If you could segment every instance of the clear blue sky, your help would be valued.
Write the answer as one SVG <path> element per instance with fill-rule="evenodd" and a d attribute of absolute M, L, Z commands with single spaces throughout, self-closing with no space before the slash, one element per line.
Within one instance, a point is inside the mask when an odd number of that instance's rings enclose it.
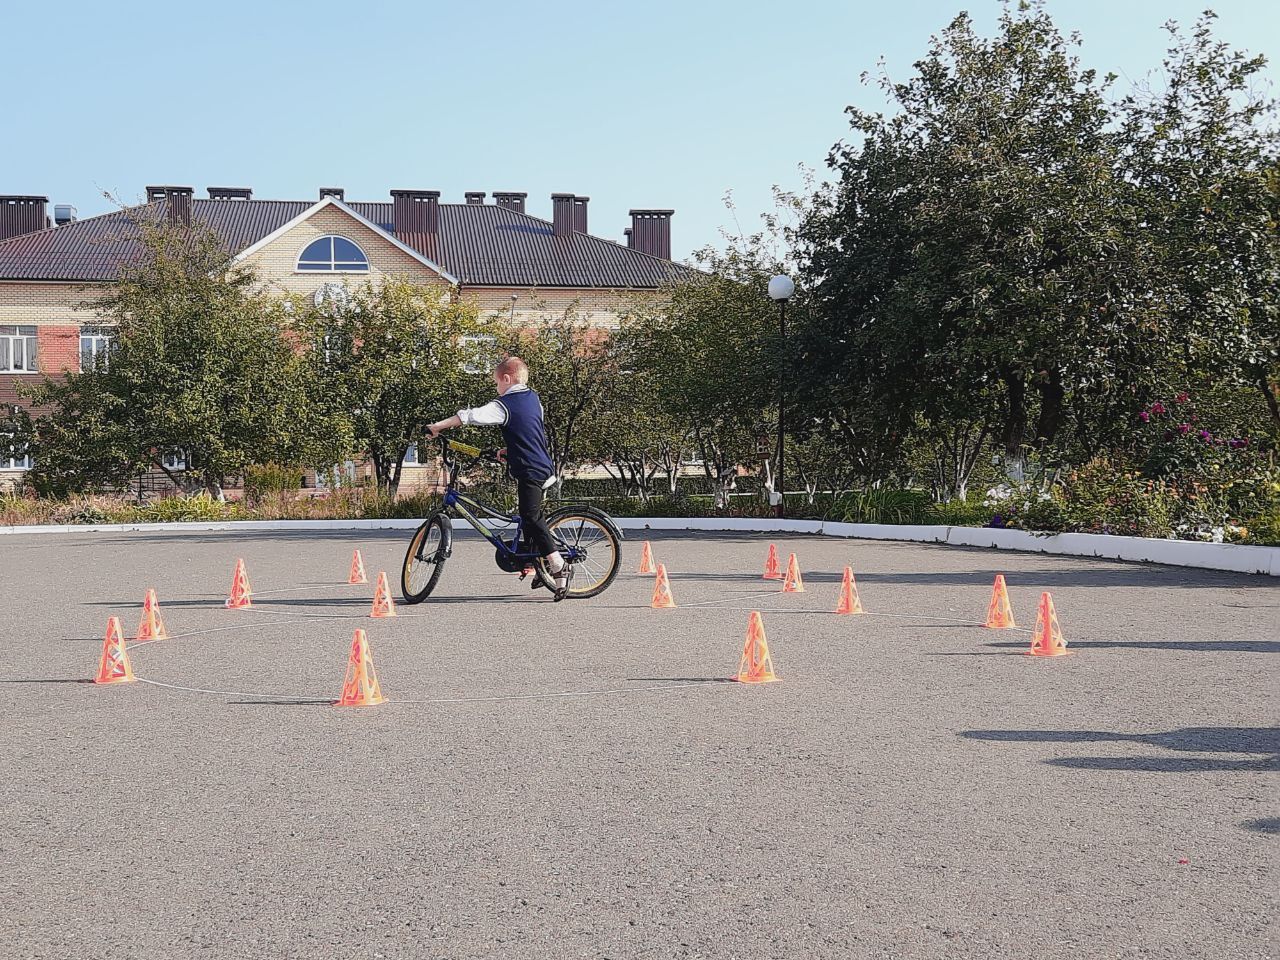
<path fill-rule="evenodd" d="M 109 209 L 102 190 L 133 202 L 149 183 L 208 185 L 252 186 L 257 198 L 314 198 L 318 186 L 344 186 L 350 199 L 384 199 L 391 188 L 441 189 L 446 201 L 461 202 L 463 190 L 528 190 L 529 212 L 550 217 L 550 192 L 589 194 L 592 232 L 620 240 L 630 207 L 674 207 L 673 250 L 677 258 L 718 237 L 719 227 L 731 223 L 720 198 L 733 189 L 744 228 L 770 205 L 769 185 L 798 186 L 797 164 L 820 167 L 830 145 L 845 134 L 844 105 L 880 106 L 880 93 L 857 80 L 884 55 L 890 74 L 906 78 L 934 32 L 966 8 L 984 31 L 992 30 L 1000 7 L 996 0 L 897 0 L 787 3 L 644 0 L 633 3 L 274 2 L 5 3 L 0 81 L 6 103 L 0 151 L 0 193 L 35 193 L 76 205 L 82 217 Z M 1049 8 L 1063 29 L 1083 33 L 1085 63 L 1135 79 L 1159 65 L 1166 38 L 1159 26 L 1171 17 L 1189 24 L 1207 4 L 1217 11 L 1220 38 L 1257 53 L 1280 56 L 1280 4 L 1255 0 L 1051 0 Z"/>

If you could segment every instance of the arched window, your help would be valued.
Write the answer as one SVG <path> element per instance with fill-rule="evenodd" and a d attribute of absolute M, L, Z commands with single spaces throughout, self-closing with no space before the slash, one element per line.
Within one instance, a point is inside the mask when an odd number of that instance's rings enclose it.
<path fill-rule="evenodd" d="M 308 244 L 298 259 L 297 271 L 348 272 L 367 272 L 369 268 L 368 259 L 360 247 L 349 239 L 339 236 L 324 236 Z"/>

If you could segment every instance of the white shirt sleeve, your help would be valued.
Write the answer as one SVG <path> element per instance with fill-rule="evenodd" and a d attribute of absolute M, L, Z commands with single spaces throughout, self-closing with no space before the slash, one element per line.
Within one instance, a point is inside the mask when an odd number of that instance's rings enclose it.
<path fill-rule="evenodd" d="M 499 426 L 505 424 L 508 418 L 507 410 L 497 399 L 479 407 L 460 410 L 456 413 L 464 425 L 473 426 Z"/>

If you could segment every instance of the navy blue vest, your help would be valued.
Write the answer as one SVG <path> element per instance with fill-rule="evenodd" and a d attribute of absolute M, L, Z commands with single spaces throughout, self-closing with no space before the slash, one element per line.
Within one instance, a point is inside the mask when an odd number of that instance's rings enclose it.
<path fill-rule="evenodd" d="M 506 446 L 508 468 L 514 478 L 542 483 L 555 473 L 544 426 L 542 405 L 537 392 L 530 390 L 509 391 L 497 400 L 507 412 L 507 420 L 501 427 Z"/>

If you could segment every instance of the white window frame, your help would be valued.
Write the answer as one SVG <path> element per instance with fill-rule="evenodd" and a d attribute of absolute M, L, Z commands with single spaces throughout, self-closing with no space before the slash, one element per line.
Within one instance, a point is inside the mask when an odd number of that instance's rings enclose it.
<path fill-rule="evenodd" d="M 295 274 L 302 275 L 348 274 L 361 275 L 369 275 L 373 270 L 367 254 L 363 247 L 351 238 L 338 234 L 326 234 L 307 241 L 299 251 L 295 259 Z M 354 245 L 364 259 L 363 266 L 356 266 L 354 261 L 338 261 L 333 258 L 333 244 L 330 242 L 330 258 L 327 262 L 327 267 L 317 265 L 307 269 L 302 268 L 302 255 L 315 243 L 322 240 L 332 241 L 336 237 Z M 313 264 L 323 264 L 327 261 L 306 261 Z M 347 266 L 339 267 L 340 263 Z"/>
<path fill-rule="evenodd" d="M 38 326 L 29 324 L 17 325 L 0 325 L 0 344 L 4 345 L 0 353 L 0 363 L 6 364 L 0 367 L 0 373 L 19 375 L 33 375 L 39 373 Z M 21 366 L 14 367 L 14 357 L 17 350 L 22 353 Z"/>
<path fill-rule="evenodd" d="M 98 326 L 82 326 L 80 330 L 80 368 L 82 372 L 88 369 L 96 368 L 107 369 L 109 363 L 108 352 L 114 337 L 114 329 L 110 327 Z M 90 365 L 86 366 L 85 360 L 86 346 L 89 351 Z"/>
<path fill-rule="evenodd" d="M 418 450 L 419 446 L 416 442 L 409 445 L 402 462 L 402 466 L 420 466 L 422 465 L 418 459 Z"/>
<path fill-rule="evenodd" d="M 32 460 L 29 453 L 24 453 L 22 457 L 13 456 L 12 451 L 7 445 L 0 448 L 0 471 L 26 471 L 32 469 Z M 0 437 L 11 439 L 12 435 L 5 434 Z"/>
<path fill-rule="evenodd" d="M 349 485 L 355 486 L 357 479 L 357 466 L 354 460 L 348 460 L 341 464 L 337 464 L 326 470 L 316 470 L 316 490 L 333 490 Z"/>
<path fill-rule="evenodd" d="M 162 462 L 165 468 L 173 472 L 181 472 L 188 469 L 188 463 L 185 451 L 179 450 L 174 450 L 163 453 Z"/>
<path fill-rule="evenodd" d="M 487 334 L 471 334 L 459 336 L 459 347 L 464 349 L 481 345 L 489 347 L 496 345 L 497 340 L 495 336 Z M 490 363 L 484 367 L 465 359 L 461 364 L 463 372 L 473 375 L 490 374 L 496 364 Z"/>

